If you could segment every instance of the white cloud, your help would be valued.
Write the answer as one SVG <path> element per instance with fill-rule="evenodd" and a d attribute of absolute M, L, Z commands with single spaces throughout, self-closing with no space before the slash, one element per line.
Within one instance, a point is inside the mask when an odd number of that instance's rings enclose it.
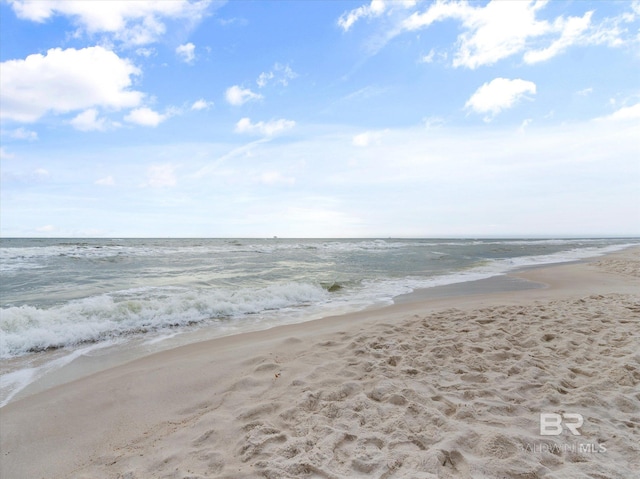
<path fill-rule="evenodd" d="M 212 107 L 213 107 L 214 103 L 212 102 L 207 101 L 203 99 L 199 99 L 192 104 L 191 109 L 191 110 L 195 110 L 198 111 L 208 109 Z"/>
<path fill-rule="evenodd" d="M 348 31 L 355 22 L 364 17 L 368 17 L 370 18 L 379 16 L 385 11 L 386 7 L 384 0 L 372 0 L 369 5 L 365 5 L 342 14 L 338 20 L 338 24 L 344 31 Z"/>
<path fill-rule="evenodd" d="M 235 85 L 228 88 L 225 93 L 225 97 L 228 103 L 235 106 L 239 106 L 249 101 L 255 100 L 259 100 L 263 98 L 263 96 L 259 94 L 253 92 L 249 89 L 244 89 L 239 86 Z"/>
<path fill-rule="evenodd" d="M 598 120 L 613 121 L 623 121 L 640 120 L 640 103 L 630 106 L 621 108 L 609 115 L 604 117 L 598 118 Z"/>
<path fill-rule="evenodd" d="M 51 225 L 46 225 L 44 226 L 43 226 L 36 228 L 36 231 L 44 233 L 50 233 L 56 230 L 55 226 Z"/>
<path fill-rule="evenodd" d="M 259 180 L 261 183 L 272 186 L 275 185 L 291 185 L 295 184 L 295 178 L 283 175 L 283 174 L 277 171 L 268 171 L 259 176 Z"/>
<path fill-rule="evenodd" d="M 639 39 L 637 29 L 632 29 L 630 33 L 625 25 L 636 21 L 640 16 L 640 2 L 634 1 L 630 6 L 630 11 L 626 12 L 614 17 L 606 18 L 599 24 L 594 26 L 585 36 L 586 42 L 592 44 L 603 44 L 612 47 L 619 47 L 631 43 L 638 43 Z"/>
<path fill-rule="evenodd" d="M 172 187 L 177 184 L 177 179 L 175 175 L 176 166 L 169 164 L 163 164 L 159 165 L 149 166 L 147 174 L 148 178 L 146 185 L 155 188 L 161 188 Z"/>
<path fill-rule="evenodd" d="M 261 89 L 271 82 L 279 84 L 286 87 L 291 79 L 294 79 L 299 75 L 293 71 L 289 65 L 284 65 L 276 63 L 270 72 L 262 72 L 259 76 L 256 82 Z"/>
<path fill-rule="evenodd" d="M 475 7 L 465 2 L 438 2 L 431 4 L 424 13 L 415 13 L 404 22 L 404 28 L 410 30 L 427 27 L 436 22 L 451 18 L 461 21 L 465 30 L 458 38 L 459 47 L 454 57 L 453 65 L 471 68 L 491 64 L 520 51 L 525 47 L 527 38 L 539 36 L 549 31 L 549 26 L 547 22 L 535 20 L 536 13 L 544 4 L 543 2 L 513 1 L 498 2 L 493 1 L 483 7 Z"/>
<path fill-rule="evenodd" d="M 0 115 L 4 118 L 21 122 L 33 122 L 49 112 L 62 113 L 99 106 L 116 109 L 138 106 L 143 97 L 143 93 L 130 90 L 132 77 L 141 73 L 129 60 L 120 58 L 117 54 L 102 47 L 97 46 L 77 50 L 72 48 L 64 50 L 57 48 L 48 50 L 46 55 L 37 54 L 29 55 L 25 60 L 9 60 L 1 63 L 2 74 L 0 78 L 0 97 L 2 105 Z"/>
<path fill-rule="evenodd" d="M 581 96 L 586 96 L 590 95 L 593 91 L 593 89 L 592 87 L 588 87 L 577 92 L 576 93 Z"/>
<path fill-rule="evenodd" d="M 253 124 L 250 119 L 245 117 L 238 121 L 234 131 L 237 133 L 255 134 L 265 136 L 272 136 L 292 128 L 295 126 L 295 121 L 282 119 L 274 120 L 267 122 L 261 121 Z"/>
<path fill-rule="evenodd" d="M 137 109 L 132 110 L 128 115 L 124 117 L 125 121 L 143 126 L 156 127 L 172 115 L 169 113 L 161 114 L 147 107 L 142 107 Z"/>
<path fill-rule="evenodd" d="M 180 57 L 182 61 L 189 64 L 193 64 L 195 60 L 195 45 L 192 43 L 188 43 L 183 45 L 179 45 L 176 49 L 176 54 Z"/>
<path fill-rule="evenodd" d="M 102 178 L 99 179 L 95 181 L 95 184 L 103 186 L 113 186 L 115 185 L 115 181 L 113 177 L 114 176 L 109 175 L 109 176 Z"/>
<path fill-rule="evenodd" d="M 521 124 L 521 125 L 518 130 L 520 133 L 524 133 L 527 127 L 531 124 L 533 120 L 531 119 L 525 119 Z"/>
<path fill-rule="evenodd" d="M 14 130 L 9 130 L 6 134 L 12 139 L 34 141 L 38 139 L 37 132 L 20 127 Z M 5 134 L 3 130 L 3 135 Z"/>
<path fill-rule="evenodd" d="M 429 53 L 420 57 L 420 63 L 432 63 L 434 59 L 435 55 L 435 53 L 434 49 L 431 49 Z"/>
<path fill-rule="evenodd" d="M 356 135 L 352 139 L 352 145 L 360 147 L 366 147 L 372 144 L 379 144 L 383 136 L 387 131 L 369 131 Z"/>
<path fill-rule="evenodd" d="M 2 148 L 0 145 L 0 159 L 6 160 L 15 158 L 15 155 L 6 151 L 3 146 Z"/>
<path fill-rule="evenodd" d="M 182 20 L 188 24 L 195 24 L 202 18 L 210 3 L 209 1 L 188 1 L 184 0 L 164 1 L 140 1 L 120 0 L 96 1 L 41 0 L 37 1 L 23 0 L 9 0 L 16 15 L 20 18 L 42 23 L 57 15 L 62 15 L 71 17 L 80 30 L 90 34 L 102 33 L 112 35 L 116 40 L 133 45 L 142 45 L 156 41 L 166 30 L 165 20 Z"/>
<path fill-rule="evenodd" d="M 256 81 L 256 82 L 260 88 L 262 88 L 267 85 L 270 80 L 274 78 L 275 74 L 271 71 L 269 72 L 265 72 L 261 73 Z"/>
<path fill-rule="evenodd" d="M 473 69 L 485 65 L 491 65 L 503 59 L 524 51 L 524 62 L 531 63 L 545 61 L 561 53 L 572 45 L 591 44 L 607 44 L 611 46 L 619 46 L 629 42 L 623 38 L 627 32 L 621 25 L 634 20 L 636 14 L 630 13 L 618 17 L 604 19 L 600 25 L 593 25 L 591 21 L 593 12 L 588 11 L 581 17 L 556 17 L 553 21 L 539 20 L 536 15 L 549 3 L 545 0 L 513 1 L 498 1 L 494 0 L 481 7 L 465 1 L 457 1 L 428 3 L 428 8 L 423 12 L 415 12 L 403 21 L 399 30 L 411 31 L 430 27 L 433 23 L 449 19 L 457 20 L 462 23 L 463 31 L 457 38 L 455 54 L 453 60 L 453 67 L 465 67 Z M 539 44 L 548 44 L 543 48 L 539 48 Z M 634 35 L 627 35 L 631 40 Z"/>
<path fill-rule="evenodd" d="M 496 78 L 490 82 L 482 85 L 471 97 L 464 106 L 478 113 L 489 113 L 494 116 L 506 109 L 510 108 L 518 101 L 528 93 L 531 94 L 536 94 L 536 86 L 533 82 L 517 79 Z"/>
<path fill-rule="evenodd" d="M 107 129 L 106 118 L 98 118 L 98 112 L 94 107 L 79 114 L 74 118 L 70 122 L 73 127 L 81 131 L 104 131 Z"/>
<path fill-rule="evenodd" d="M 472 8 L 465 17 L 462 23 L 468 30 L 459 36 L 460 47 L 455 56 L 453 62 L 454 66 L 464 66 L 472 69 L 482 65 L 491 65 L 524 49 L 528 38 L 541 36 L 550 30 L 549 24 L 545 21 L 536 21 L 536 12 L 544 6 L 544 2 L 531 2 L 515 1 L 499 2 L 493 1 L 483 8 Z"/>
<path fill-rule="evenodd" d="M 436 116 L 430 116 L 432 117 L 427 117 L 423 118 L 421 123 L 423 124 L 426 129 L 431 129 L 438 128 L 442 126 L 446 123 L 444 119 L 440 117 Z"/>
<path fill-rule="evenodd" d="M 566 20 L 559 18 L 554 24 L 554 31 L 561 31 L 560 38 L 552 42 L 547 48 L 527 51 L 524 56 L 525 62 L 529 64 L 547 60 L 557 55 L 565 50 L 570 46 L 577 43 L 584 33 L 589 27 L 591 23 L 591 17 L 594 12 L 588 12 L 582 17 L 571 17 Z"/>
<path fill-rule="evenodd" d="M 147 58 L 148 58 L 157 54 L 156 53 L 155 49 L 151 48 L 140 47 L 135 50 L 135 53 L 140 56 Z"/>

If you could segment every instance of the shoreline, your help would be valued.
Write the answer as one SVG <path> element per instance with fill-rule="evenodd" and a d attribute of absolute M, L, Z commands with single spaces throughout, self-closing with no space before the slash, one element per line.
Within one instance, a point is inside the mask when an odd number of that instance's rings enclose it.
<path fill-rule="evenodd" d="M 367 341 L 381 336 L 366 331 L 384 329 L 401 344 L 413 326 L 407 326 L 405 331 L 393 331 L 401 323 L 434 315 L 445 324 L 451 316 L 452 323 L 468 321 L 470 312 L 480 316 L 489 314 L 484 309 L 518 307 L 531 310 L 538 303 L 566 302 L 559 309 L 572 310 L 569 304 L 593 295 L 618 295 L 637 298 L 640 282 L 634 271 L 629 274 L 624 270 L 631 260 L 638 263 L 638 246 L 576 263 L 547 265 L 515 271 L 489 285 L 491 278 L 457 288 L 465 283 L 440 287 L 439 296 L 428 298 L 422 289 L 399 299 L 394 305 L 188 344 L 140 358 L 14 401 L 0 409 L 2 448 L 2 471 L 9 477 L 111 477 L 131 473 L 131 477 L 155 477 L 170 470 L 158 463 L 157 450 L 151 447 L 151 438 L 164 445 L 166 454 L 173 447 L 177 451 L 169 463 L 188 477 L 265 477 L 264 471 L 274 470 L 273 477 L 297 477 L 286 468 L 293 467 L 276 451 L 278 443 L 284 445 L 296 435 L 291 433 L 271 439 L 262 426 L 250 427 L 245 446 L 256 449 L 260 430 L 272 451 L 261 452 L 250 458 L 232 449 L 205 460 L 210 474 L 187 475 L 187 468 L 202 469 L 199 459 L 184 464 L 185 444 L 195 444 L 180 439 L 188 430 L 201 427 L 215 410 L 228 407 L 229 398 L 239 396 L 238 416 L 223 420 L 219 428 L 209 421 L 209 438 L 217 437 L 237 442 L 243 430 L 238 424 L 255 422 L 255 418 L 265 416 L 273 428 L 283 421 L 283 405 L 270 411 L 268 404 L 283 403 L 282 398 L 295 402 L 313 392 L 296 381 L 314 384 L 312 380 L 292 379 L 295 374 L 305 378 L 305 363 L 311 363 L 328 388 L 359 381 L 353 377 L 337 377 L 330 364 L 358 361 L 359 354 L 344 353 L 349 338 L 364 336 Z M 319 477 L 340 477 L 341 465 L 307 458 L 302 462 Z M 389 385 L 389 395 L 374 385 L 368 396 L 385 406 L 397 385 Z M 392 468 L 362 459 L 367 464 L 351 463 L 358 474 Z M 403 457 L 407 465 L 419 455 L 406 451 L 406 457 L 388 446 L 378 448 L 397 461 Z M 410 394 L 399 394 L 389 403 L 397 407 L 411 403 Z M 402 363 L 414 350 L 410 348 L 391 356 L 387 361 Z M 449 450 L 449 461 L 455 470 L 462 471 L 462 461 Z M 261 405 L 259 391 L 275 395 L 270 403 Z M 640 400 L 637 396 L 627 408 L 638 413 Z M 333 355 L 331 350 L 338 347 L 345 358 Z M 631 340 L 638 346 L 637 334 L 631 329 Z M 494 291 L 510 283 L 514 289 Z M 375 457 L 377 453 L 369 451 L 361 457 Z M 286 380 L 293 392 L 282 390 Z M 508 437 L 509 449 L 518 442 Z M 371 358 L 384 352 L 373 349 Z M 446 328 L 433 333 L 446 336 Z M 637 440 L 639 424 L 632 433 Z M 440 478 L 454 472 L 443 470 Z M 410 474 L 402 477 L 431 477 Z M 351 392 L 339 393 L 350 399 Z M 298 417 L 299 409 L 290 415 Z M 639 328 L 632 321 L 630 328 Z M 613 297 L 606 300 L 617 304 Z"/>
<path fill-rule="evenodd" d="M 235 331 L 221 333 L 214 327 L 208 326 L 189 331 L 181 331 L 167 337 L 149 341 L 149 338 L 116 338 L 110 341 L 81 345 L 65 355 L 65 347 L 42 353 L 47 356 L 35 357 L 24 367 L 4 373 L 5 377 L 14 373 L 23 373 L 27 378 L 11 378 L 7 384 L 19 384 L 22 380 L 26 385 L 17 385 L 17 391 L 3 392 L 0 404 L 0 409 L 12 402 L 46 390 L 147 356 L 196 343 L 296 324 L 302 324 L 335 316 L 339 317 L 391 307 L 400 304 L 442 299 L 465 296 L 535 289 L 543 287 L 540 283 L 518 276 L 519 272 L 589 261 L 603 256 L 599 255 L 591 258 L 521 266 L 511 271 L 496 274 L 487 278 L 466 280 L 458 282 L 419 289 L 393 297 L 391 305 L 372 304 L 360 310 L 329 314 L 299 321 L 272 322 L 252 328 L 240 328 Z M 640 247 L 632 245 L 605 255 Z M 35 380 L 29 375 L 37 374 Z"/>

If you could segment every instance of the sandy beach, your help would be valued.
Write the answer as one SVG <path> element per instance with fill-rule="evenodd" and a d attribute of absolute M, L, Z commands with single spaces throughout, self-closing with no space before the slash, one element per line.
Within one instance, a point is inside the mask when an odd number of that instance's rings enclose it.
<path fill-rule="evenodd" d="M 0 410 L 0 476 L 7 479 L 68 478 L 301 478 L 632 478 L 640 469 L 640 248 L 636 247 L 585 262 L 528 269 L 509 275 L 519 286 L 497 293 L 494 288 L 460 286 L 443 291 L 419 291 L 388 307 L 197 343 L 139 359 L 12 402 Z M 524 290 L 523 280 L 534 283 Z"/>

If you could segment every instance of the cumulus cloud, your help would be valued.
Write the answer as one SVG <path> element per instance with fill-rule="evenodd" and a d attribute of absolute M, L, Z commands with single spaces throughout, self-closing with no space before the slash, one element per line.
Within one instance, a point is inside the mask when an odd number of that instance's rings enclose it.
<path fill-rule="evenodd" d="M 98 110 L 94 108 L 86 110 L 75 117 L 70 122 L 73 127 L 81 131 L 104 131 L 107 129 L 106 118 L 98 118 Z"/>
<path fill-rule="evenodd" d="M 161 114 L 147 107 L 142 107 L 132 110 L 129 114 L 124 117 L 125 121 L 142 126 L 155 127 L 157 126 L 172 115 L 169 113 Z"/>
<path fill-rule="evenodd" d="M 235 85 L 228 88 L 225 93 L 225 97 L 228 103 L 235 106 L 239 106 L 249 101 L 255 100 L 259 100 L 263 98 L 263 96 L 259 94 L 253 92 L 249 89 L 244 89 L 239 86 Z"/>
<path fill-rule="evenodd" d="M 482 85 L 470 98 L 466 103 L 465 107 L 477 113 L 488 113 L 492 115 L 486 118 L 487 120 L 504 110 L 512 107 L 518 101 L 527 94 L 536 94 L 536 86 L 533 82 L 517 79 L 496 78 L 490 82 Z"/>
<path fill-rule="evenodd" d="M 185 0 L 163 1 L 119 1 L 115 0 L 94 2 L 59 0 L 8 0 L 17 17 L 41 23 L 55 16 L 69 16 L 81 31 L 90 34 L 102 33 L 111 35 L 116 40 L 132 45 L 142 45 L 154 42 L 166 31 L 165 20 L 181 20 L 192 25 L 202 19 L 210 3 L 208 0 L 192 1 Z"/>
<path fill-rule="evenodd" d="M 295 127 L 295 121 L 287 120 L 283 119 L 273 120 L 266 122 L 261 121 L 254 123 L 248 118 L 245 117 L 238 121 L 234 132 L 239 133 L 266 136 L 272 136 Z"/>
<path fill-rule="evenodd" d="M 207 109 L 211 108 L 214 104 L 213 102 L 207 101 L 203 99 L 199 99 L 192 104 L 191 109 L 192 110 L 198 111 Z"/>
<path fill-rule="evenodd" d="M 348 31 L 353 25 L 357 21 L 362 18 L 370 18 L 379 16 L 385 11 L 386 7 L 384 0 L 372 0 L 370 4 L 359 7 L 348 12 L 343 13 L 338 20 L 338 24 L 344 31 Z"/>
<path fill-rule="evenodd" d="M 48 50 L 47 55 L 37 54 L 29 55 L 25 60 L 7 60 L 0 65 L 2 72 L 0 76 L 0 100 L 2 104 L 0 115 L 4 118 L 21 122 L 34 122 L 49 112 L 62 113 L 99 106 L 114 109 L 119 109 L 138 106 L 145 94 L 130 89 L 133 77 L 142 72 L 128 60 L 120 58 L 117 54 L 100 46 L 77 49 L 71 48 L 64 50 L 57 48 Z"/>
<path fill-rule="evenodd" d="M 193 64 L 195 60 L 195 45 L 192 43 L 188 43 L 183 45 L 179 45 L 176 49 L 176 53 L 184 63 Z"/>

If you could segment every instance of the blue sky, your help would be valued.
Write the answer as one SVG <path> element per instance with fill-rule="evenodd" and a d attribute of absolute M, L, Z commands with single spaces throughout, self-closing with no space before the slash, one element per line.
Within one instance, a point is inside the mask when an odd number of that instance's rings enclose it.
<path fill-rule="evenodd" d="M 1 145 L 0 232 L 1 236 L 284 237 L 579 236 L 640 235 L 640 2 L 622 1 L 275 1 L 0 1 L 0 83 Z"/>

